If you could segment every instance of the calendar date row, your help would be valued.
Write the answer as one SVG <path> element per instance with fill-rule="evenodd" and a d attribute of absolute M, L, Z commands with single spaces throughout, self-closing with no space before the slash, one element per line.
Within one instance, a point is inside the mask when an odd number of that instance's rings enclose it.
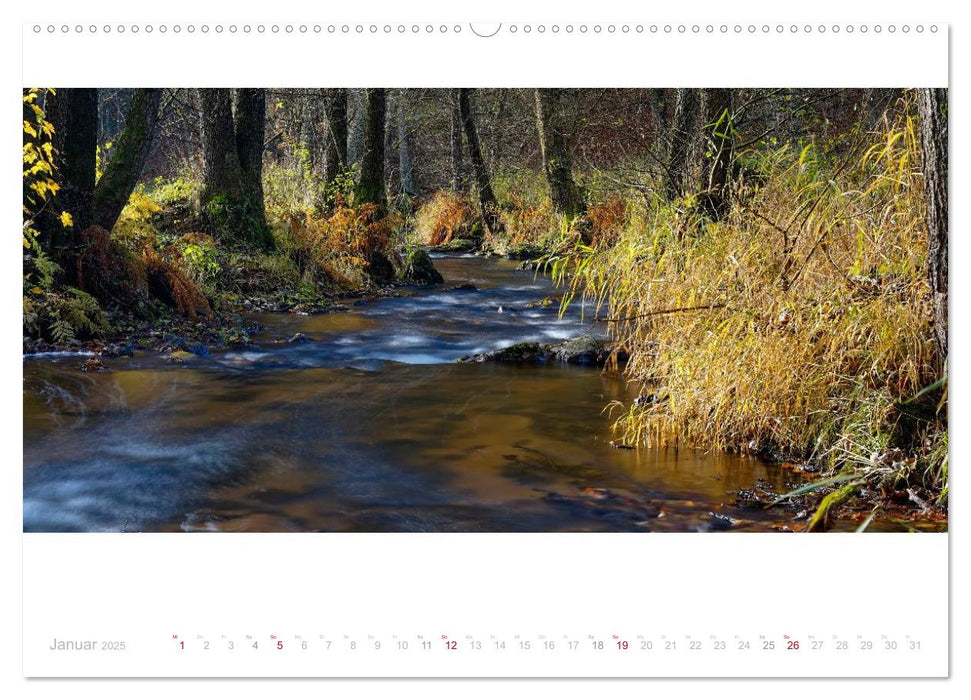
<path fill-rule="evenodd" d="M 392 652 L 527 652 L 676 652 L 680 651 L 695 652 L 828 652 L 921 651 L 921 641 L 908 636 L 903 638 L 880 637 L 832 638 L 809 637 L 800 639 L 787 635 L 776 638 L 761 636 L 754 638 L 694 638 L 690 637 L 624 638 L 620 636 L 575 638 L 521 637 L 501 638 L 493 636 L 483 639 L 469 637 L 455 638 L 449 636 L 404 638 L 381 639 L 371 635 L 359 637 L 348 635 L 332 637 L 313 637 L 297 635 L 286 637 L 275 635 L 234 638 L 223 635 L 213 638 L 202 635 L 187 637 L 172 635 L 173 644 L 180 651 L 215 651 L 242 652 L 251 651 Z"/>

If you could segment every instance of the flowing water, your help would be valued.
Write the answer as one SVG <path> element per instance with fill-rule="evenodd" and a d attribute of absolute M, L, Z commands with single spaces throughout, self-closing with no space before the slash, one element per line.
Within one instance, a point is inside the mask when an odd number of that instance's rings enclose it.
<path fill-rule="evenodd" d="M 613 399 L 626 398 L 622 380 L 591 368 L 454 362 L 458 357 L 527 341 L 553 342 L 596 330 L 576 305 L 561 319 L 556 306 L 530 305 L 554 293 L 550 282 L 507 261 L 461 256 L 435 259 L 447 284 L 393 298 L 357 303 L 349 312 L 319 315 L 263 314 L 257 318 L 267 329 L 254 338 L 257 347 L 221 352 L 175 365 L 154 352 L 108 361 L 110 373 L 83 373 L 78 357 L 29 357 L 24 360 L 24 531 L 692 531 L 725 528 L 728 521 L 711 514 L 738 518 L 731 529 L 767 530 L 781 514 L 738 510 L 733 492 L 757 484 L 784 490 L 792 472 L 751 458 L 669 450 L 618 449 L 611 445 L 610 417 L 601 411 Z M 300 332 L 311 342 L 289 343 L 282 340 Z M 465 283 L 476 288 L 447 289 Z"/>

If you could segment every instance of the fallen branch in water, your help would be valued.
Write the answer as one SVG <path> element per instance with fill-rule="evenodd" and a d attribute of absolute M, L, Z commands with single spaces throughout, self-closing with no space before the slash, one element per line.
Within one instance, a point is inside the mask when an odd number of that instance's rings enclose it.
<path fill-rule="evenodd" d="M 594 320 L 598 322 L 618 322 L 634 320 L 656 316 L 704 310 L 712 310 L 726 308 L 724 303 L 713 304 L 683 307 L 668 309 L 657 310 L 631 316 L 614 318 L 595 318 Z"/>

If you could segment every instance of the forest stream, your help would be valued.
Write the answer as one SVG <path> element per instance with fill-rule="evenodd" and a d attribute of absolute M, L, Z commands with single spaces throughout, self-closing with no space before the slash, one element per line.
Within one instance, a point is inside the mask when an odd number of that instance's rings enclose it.
<path fill-rule="evenodd" d="M 445 285 L 406 291 L 402 296 L 357 302 L 348 312 L 317 315 L 262 313 L 253 317 L 266 327 L 248 348 L 215 352 L 177 365 L 154 352 L 111 360 L 109 373 L 81 373 L 78 355 L 33 355 L 24 360 L 24 531 L 683 531 L 779 529 L 793 514 L 737 507 L 735 492 L 756 486 L 785 493 L 798 478 L 791 470 L 753 458 L 685 450 L 620 449 L 612 444 L 611 417 L 602 410 L 611 400 L 625 398 L 623 380 L 597 369 L 563 364 L 455 363 L 460 357 L 528 341 L 549 343 L 599 331 L 576 303 L 560 318 L 557 304 L 535 304 L 555 293 L 549 280 L 506 260 L 466 256 L 436 257 Z M 284 342 L 300 332 L 307 342 Z"/>

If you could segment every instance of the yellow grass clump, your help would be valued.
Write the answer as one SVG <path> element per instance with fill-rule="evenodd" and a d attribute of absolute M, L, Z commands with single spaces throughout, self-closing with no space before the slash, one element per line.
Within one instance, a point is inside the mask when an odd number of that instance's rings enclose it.
<path fill-rule="evenodd" d="M 475 229 L 480 220 L 472 204 L 464 197 L 446 190 L 440 190 L 433 195 L 430 200 L 418 209 L 414 222 L 415 237 L 419 242 L 429 245 L 441 245 L 450 243 L 454 239 L 476 239 Z M 478 232 L 481 236 L 481 227 Z"/>
<path fill-rule="evenodd" d="M 558 272 L 597 304 L 599 314 L 630 357 L 626 370 L 638 399 L 612 407 L 620 412 L 616 425 L 628 441 L 659 446 L 676 444 L 724 449 L 772 450 L 833 461 L 874 461 L 880 452 L 904 441 L 919 445 L 935 418 L 933 409 L 922 414 L 909 402 L 943 373 L 932 330 L 926 254 L 927 238 L 918 128 L 907 110 L 885 121 L 879 133 L 862 133 L 830 150 L 814 144 L 751 155 L 765 174 L 756 185 L 745 185 L 730 213 L 719 222 L 710 222 L 685 203 L 642 205 L 612 235 L 601 230 L 597 243 L 560 265 Z"/>
<path fill-rule="evenodd" d="M 330 284 L 347 289 L 355 289 L 367 286 L 370 269 L 378 257 L 389 255 L 394 231 L 400 220 L 396 215 L 381 216 L 377 205 L 367 204 L 352 207 L 340 201 L 325 215 L 317 216 L 310 212 L 290 213 L 283 225 L 275 231 L 277 246 L 293 259 L 305 280 L 313 284 Z"/>

